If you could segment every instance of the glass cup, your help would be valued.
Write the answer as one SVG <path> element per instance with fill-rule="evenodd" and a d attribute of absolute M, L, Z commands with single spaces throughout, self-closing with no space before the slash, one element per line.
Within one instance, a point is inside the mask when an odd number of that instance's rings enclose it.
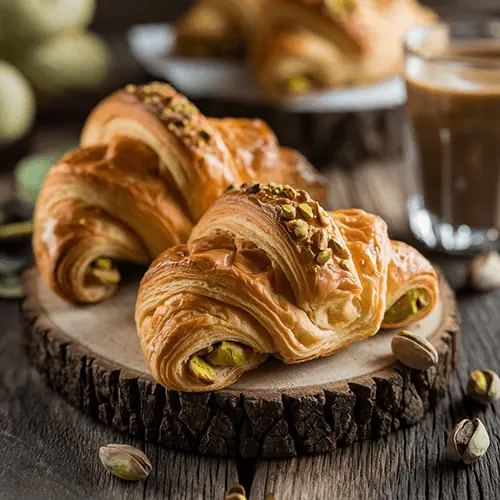
<path fill-rule="evenodd" d="M 478 22 L 438 23 L 415 28 L 407 34 L 405 42 L 405 79 L 408 98 L 407 109 L 410 127 L 406 149 L 406 158 L 415 188 L 409 199 L 409 217 L 411 229 L 415 237 L 429 247 L 455 253 L 500 248 L 500 21 L 482 21 Z"/>

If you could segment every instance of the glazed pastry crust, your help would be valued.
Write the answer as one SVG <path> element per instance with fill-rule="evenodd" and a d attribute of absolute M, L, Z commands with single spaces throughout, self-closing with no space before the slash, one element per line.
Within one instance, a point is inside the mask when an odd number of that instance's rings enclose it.
<path fill-rule="evenodd" d="M 413 26 L 430 22 L 435 19 L 435 14 L 430 10 L 421 6 L 414 0 L 340 0 L 333 1 L 317 0 L 278 0 L 271 8 L 252 51 L 252 65 L 257 83 L 266 94 L 272 97 L 279 97 L 290 94 L 286 84 L 287 80 L 298 75 L 307 76 L 314 88 L 328 88 L 367 83 L 383 79 L 399 72 L 402 66 L 402 54 L 401 44 L 404 33 Z"/>
<path fill-rule="evenodd" d="M 381 327 L 389 298 L 394 300 L 406 286 L 405 279 L 418 279 L 419 271 L 413 264 L 422 265 L 427 273 L 428 263 L 416 259 L 412 248 L 398 245 L 394 256 L 385 221 L 361 210 L 347 210 L 327 213 L 307 193 L 273 185 L 257 186 L 250 184 L 229 191 L 216 201 L 193 229 L 188 243 L 168 250 L 157 258 L 142 280 L 136 306 L 136 323 L 141 344 L 149 370 L 158 381 L 168 388 L 185 391 L 217 390 L 234 383 L 245 371 L 253 369 L 272 354 L 286 363 L 297 363 L 328 355 L 354 342 L 374 335 Z M 222 341 L 235 342 L 244 348 L 246 361 L 241 367 L 216 367 L 216 381 L 210 385 L 196 378 L 188 368 L 191 357 Z M 284 213 L 283 204 L 296 209 L 296 218 L 307 222 L 307 234 L 297 234 Z M 311 208 L 309 215 L 297 207 L 304 204 Z M 325 261 L 324 247 L 330 255 Z"/>
<path fill-rule="evenodd" d="M 205 117 L 194 105 L 168 85 L 156 83 L 145 86 L 130 86 L 113 94 L 97 106 L 89 117 L 82 133 L 80 148 L 68 154 L 49 170 L 36 205 L 34 245 L 37 264 L 43 277 L 59 295 L 70 301 L 87 303 L 98 302 L 114 294 L 118 283 L 101 283 L 89 277 L 89 270 L 93 262 L 101 258 L 147 265 L 166 248 L 186 241 L 194 224 L 215 200 L 230 184 L 256 180 L 288 182 L 309 190 L 320 198 L 325 198 L 324 180 L 299 153 L 280 147 L 275 135 L 265 123 L 259 120 L 215 119 Z"/>

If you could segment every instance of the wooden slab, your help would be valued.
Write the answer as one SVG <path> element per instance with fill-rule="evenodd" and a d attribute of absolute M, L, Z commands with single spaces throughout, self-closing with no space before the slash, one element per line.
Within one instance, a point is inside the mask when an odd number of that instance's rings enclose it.
<path fill-rule="evenodd" d="M 325 452 L 361 439 L 381 436 L 401 427 L 414 424 L 436 403 L 438 396 L 446 390 L 456 361 L 458 342 L 457 309 L 453 294 L 445 281 L 441 279 L 441 301 L 432 315 L 411 328 L 431 340 L 439 353 L 439 364 L 425 372 L 414 371 L 396 363 L 390 349 L 391 331 L 386 331 L 329 357 L 297 365 L 286 365 L 272 359 L 254 372 L 249 372 L 231 387 L 219 392 L 194 394 L 168 390 L 156 383 L 146 369 L 133 321 L 137 283 L 126 284 L 113 299 L 97 306 L 74 306 L 53 295 L 36 270 L 29 270 L 25 276 L 26 300 L 23 307 L 26 320 L 28 351 L 36 366 L 46 377 L 50 385 L 65 396 L 74 405 L 105 423 L 150 441 L 159 441 L 172 448 L 218 455 L 237 455 L 245 457 L 280 457 Z"/>

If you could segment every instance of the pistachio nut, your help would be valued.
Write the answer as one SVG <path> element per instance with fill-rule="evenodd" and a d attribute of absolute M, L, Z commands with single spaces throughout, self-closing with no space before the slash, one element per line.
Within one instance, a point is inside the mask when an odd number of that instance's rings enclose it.
<path fill-rule="evenodd" d="M 328 237 L 325 231 L 319 230 L 313 236 L 313 242 L 318 249 L 318 250 L 322 251 L 328 248 Z"/>
<path fill-rule="evenodd" d="M 346 259 L 343 259 L 339 261 L 339 267 L 345 271 L 349 271 L 349 267 L 348 262 Z"/>
<path fill-rule="evenodd" d="M 314 214 L 312 210 L 312 209 L 308 203 L 301 203 L 297 206 L 301 214 L 305 217 L 309 219 L 313 219 L 314 218 Z"/>
<path fill-rule="evenodd" d="M 109 444 L 99 449 L 99 456 L 102 463 L 107 470 L 118 477 L 125 480 L 134 481 L 142 480 L 146 479 L 152 469 L 151 463 L 145 454 L 133 446 L 120 444 Z"/>
<path fill-rule="evenodd" d="M 229 491 L 230 492 L 225 495 L 225 500 L 247 500 L 246 494 L 245 490 L 243 486 L 239 484 L 235 484 Z"/>
<path fill-rule="evenodd" d="M 470 398 L 480 403 L 487 404 L 496 400 L 500 399 L 500 379 L 496 373 L 490 370 L 478 370 L 471 372 L 467 387 L 467 393 Z"/>
<path fill-rule="evenodd" d="M 479 419 L 476 418 L 472 420 L 465 419 L 458 423 L 453 429 L 449 436 L 447 444 L 447 453 L 450 459 L 454 461 L 461 461 L 467 465 L 481 458 L 486 452 L 490 444 L 490 440 L 487 430 Z"/>
<path fill-rule="evenodd" d="M 417 314 L 429 304 L 429 297 L 427 291 L 423 289 L 411 289 L 395 302 L 390 308 L 386 310 L 384 317 L 384 323 L 395 324 L 405 320 L 409 317 Z"/>
<path fill-rule="evenodd" d="M 331 259 L 332 253 L 331 249 L 327 248 L 319 253 L 316 257 L 316 262 L 321 265 L 324 265 Z"/>
<path fill-rule="evenodd" d="M 286 204 L 281 206 L 281 216 L 285 219 L 290 220 L 295 219 L 296 215 L 296 208 L 290 205 Z"/>
<path fill-rule="evenodd" d="M 242 346 L 234 342 L 224 341 L 214 348 L 214 350 L 205 357 L 207 362 L 215 366 L 233 366 L 238 367 L 243 365 L 246 361 L 246 356 L 245 351 Z"/>
<path fill-rule="evenodd" d="M 394 354 L 401 363 L 411 368 L 419 370 L 425 370 L 437 364 L 439 359 L 438 353 L 431 343 L 419 335 L 415 333 L 403 330 L 393 337 L 391 346 Z"/>
<path fill-rule="evenodd" d="M 216 378 L 215 374 L 211 365 L 202 358 L 195 355 L 190 358 L 188 366 L 191 372 L 195 377 L 203 382 L 208 383 L 215 383 Z"/>
<path fill-rule="evenodd" d="M 340 243 L 333 239 L 328 242 L 328 246 L 334 251 L 334 253 L 343 259 L 347 259 L 349 257 L 349 253 L 347 249 L 343 247 Z"/>
<path fill-rule="evenodd" d="M 301 240 L 306 239 L 307 237 L 309 226 L 304 220 L 299 219 L 295 219 L 288 222 L 288 226 L 289 230 L 293 232 L 298 239 Z"/>
<path fill-rule="evenodd" d="M 310 89 L 311 85 L 311 81 L 307 76 L 303 75 L 295 75 L 290 77 L 286 80 L 285 85 L 287 90 L 293 93 L 298 94 L 306 93 Z"/>
<path fill-rule="evenodd" d="M 112 263 L 111 259 L 102 257 L 97 259 L 96 259 L 94 263 L 95 267 L 96 267 L 103 270 L 110 270 L 112 267 Z"/>
<path fill-rule="evenodd" d="M 120 272 L 116 269 L 103 269 L 96 267 L 91 267 L 89 272 L 93 279 L 94 279 L 100 283 L 106 285 L 113 285 L 119 283 L 121 279 Z"/>

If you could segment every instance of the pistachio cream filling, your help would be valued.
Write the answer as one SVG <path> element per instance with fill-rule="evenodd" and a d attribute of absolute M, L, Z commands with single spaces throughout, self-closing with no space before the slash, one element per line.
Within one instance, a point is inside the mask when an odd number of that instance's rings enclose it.
<path fill-rule="evenodd" d="M 188 364 L 189 369 L 195 378 L 203 382 L 210 384 L 216 382 L 216 372 L 213 367 L 239 367 L 244 365 L 247 359 L 244 348 L 235 342 L 223 341 L 200 351 L 191 357 Z"/>
<path fill-rule="evenodd" d="M 312 86 L 312 82 L 308 76 L 302 75 L 295 75 L 288 78 L 285 82 L 285 86 L 288 91 L 294 94 L 302 94 L 306 93 L 310 90 Z"/>
<path fill-rule="evenodd" d="M 384 323 L 399 323 L 417 314 L 425 308 L 429 303 L 429 297 L 427 291 L 423 289 L 411 289 L 393 304 L 385 313 L 384 319 Z"/>
<path fill-rule="evenodd" d="M 108 285 L 117 284 L 120 282 L 121 278 L 119 271 L 114 267 L 111 259 L 107 258 L 97 258 L 92 264 L 89 269 L 89 275 L 92 281 L 96 281 L 101 284 Z"/>

